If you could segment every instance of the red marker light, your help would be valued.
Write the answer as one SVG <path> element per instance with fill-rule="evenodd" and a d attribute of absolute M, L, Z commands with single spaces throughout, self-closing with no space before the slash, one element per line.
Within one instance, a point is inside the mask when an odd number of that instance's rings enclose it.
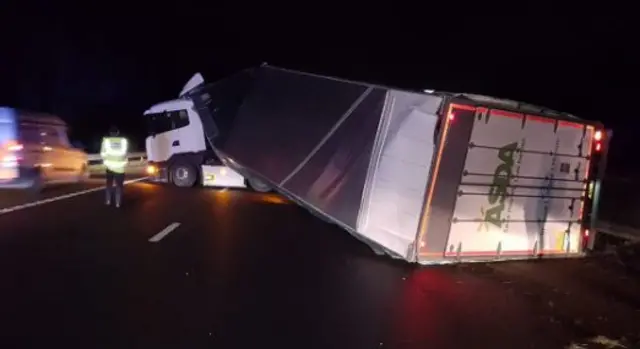
<path fill-rule="evenodd" d="M 454 113 L 450 112 L 452 113 L 449 113 L 448 118 L 450 121 L 453 121 L 455 117 Z"/>
<path fill-rule="evenodd" d="M 584 250 L 588 248 L 589 244 L 589 239 L 590 231 L 587 229 L 585 229 L 582 234 L 582 249 Z"/>
<path fill-rule="evenodd" d="M 595 151 L 598 152 L 600 152 L 602 147 L 601 143 L 597 142 L 599 143 L 596 143 L 595 147 Z"/>
<path fill-rule="evenodd" d="M 602 138 L 602 131 L 599 130 L 595 132 L 594 137 L 594 138 L 596 141 L 600 141 Z"/>

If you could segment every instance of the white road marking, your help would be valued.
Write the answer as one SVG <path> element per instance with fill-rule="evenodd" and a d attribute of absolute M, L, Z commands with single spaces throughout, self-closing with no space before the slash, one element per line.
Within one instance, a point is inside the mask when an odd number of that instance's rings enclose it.
<path fill-rule="evenodd" d="M 45 204 L 74 197 L 77 196 L 103 190 L 107 187 L 103 186 L 101 187 L 93 188 L 60 196 L 29 203 L 2 209 L 0 209 L 0 215 L 1 215 L 21 210 Z M 125 185 L 141 181 L 148 177 L 144 177 L 131 180 L 128 180 L 124 182 Z"/>
<path fill-rule="evenodd" d="M 148 241 L 153 243 L 158 242 L 161 240 L 174 230 L 180 226 L 180 223 L 175 222 L 173 223 L 172 223 L 161 231 L 150 238 Z"/>

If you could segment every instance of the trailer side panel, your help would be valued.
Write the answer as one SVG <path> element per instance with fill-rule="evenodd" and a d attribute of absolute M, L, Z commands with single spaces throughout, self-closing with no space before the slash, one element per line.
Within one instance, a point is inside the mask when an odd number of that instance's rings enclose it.
<path fill-rule="evenodd" d="M 255 75 L 255 80 L 236 116 L 225 144 L 219 149 L 238 164 L 237 169 L 245 168 L 283 194 L 293 197 L 301 204 L 350 230 L 355 231 L 372 150 L 385 101 L 386 90 L 365 85 L 272 68 L 263 67 Z"/>
<path fill-rule="evenodd" d="M 259 171 L 262 176 L 272 183 L 279 183 L 289 175 L 327 134 L 340 118 L 367 89 L 364 85 L 353 84 L 301 74 L 297 74 L 270 68 L 261 68 L 256 72 L 254 81 L 229 130 L 227 141 L 221 149 L 245 167 Z"/>

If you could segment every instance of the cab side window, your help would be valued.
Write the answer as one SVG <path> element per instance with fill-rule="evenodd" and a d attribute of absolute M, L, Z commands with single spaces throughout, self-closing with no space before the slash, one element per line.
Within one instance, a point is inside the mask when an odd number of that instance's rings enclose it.
<path fill-rule="evenodd" d="M 188 114 L 186 110 L 178 110 L 180 111 L 175 111 L 171 112 L 171 116 L 170 117 L 172 121 L 174 129 L 181 128 L 186 126 L 190 124 L 189 123 Z"/>
<path fill-rule="evenodd" d="M 184 110 L 178 110 L 174 111 L 169 111 L 161 113 L 147 114 L 149 124 L 149 128 L 152 133 L 158 134 L 181 128 L 189 125 L 188 111 Z"/>
<path fill-rule="evenodd" d="M 154 113 L 147 116 L 149 124 L 149 128 L 152 133 L 158 134 L 169 131 L 172 129 L 171 121 L 168 116 L 168 113 Z"/>

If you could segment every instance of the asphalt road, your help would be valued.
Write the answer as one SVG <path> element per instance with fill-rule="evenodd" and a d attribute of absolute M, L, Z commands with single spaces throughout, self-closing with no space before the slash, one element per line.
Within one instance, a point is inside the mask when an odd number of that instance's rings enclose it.
<path fill-rule="evenodd" d="M 142 182 L 127 185 L 122 209 L 103 206 L 103 192 L 97 191 L 31 206 L 25 204 L 100 187 L 101 183 L 97 180 L 83 185 L 52 188 L 38 198 L 0 191 L 0 347 L 105 348 L 435 348 L 563 348 L 591 341 L 619 340 L 629 348 L 640 348 L 640 279 L 621 268 L 613 258 L 466 265 L 419 268 L 374 255 L 369 249 L 339 229 L 321 221 L 278 196 L 239 191 L 184 190 Z"/>

